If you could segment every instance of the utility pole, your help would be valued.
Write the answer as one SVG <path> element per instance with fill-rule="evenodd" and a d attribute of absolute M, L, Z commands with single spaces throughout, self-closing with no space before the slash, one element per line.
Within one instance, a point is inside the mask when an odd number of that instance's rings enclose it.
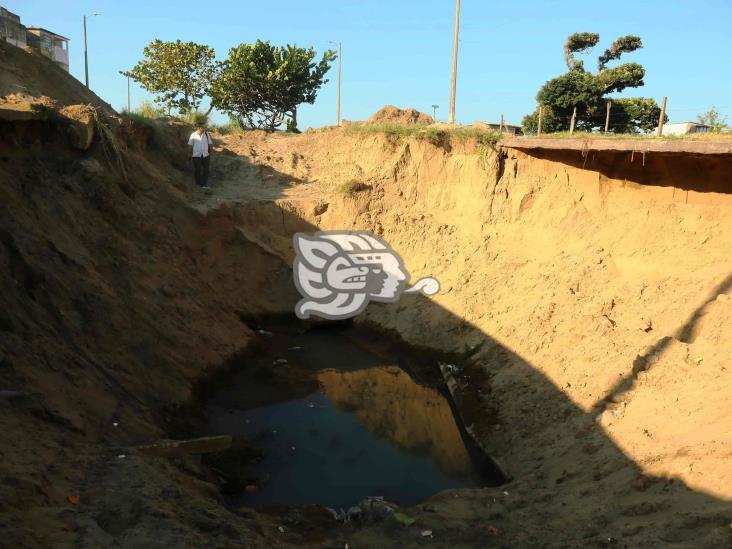
<path fill-rule="evenodd" d="M 575 129 L 576 119 L 577 108 L 575 106 L 573 112 L 571 119 L 570 126 L 570 136 L 573 135 L 574 129 Z"/>
<path fill-rule="evenodd" d="M 607 135 L 609 127 L 609 123 L 611 108 L 611 101 L 607 101 L 606 113 L 606 117 L 604 133 Z"/>
<path fill-rule="evenodd" d="M 83 15 L 83 27 L 84 49 L 85 77 L 85 84 L 88 89 L 89 87 L 88 59 L 87 44 L 87 15 Z M 95 12 L 91 14 L 90 13 L 89 17 L 100 15 L 99 13 Z"/>
<path fill-rule="evenodd" d="M 543 109 L 544 108 L 540 105 L 538 109 L 538 118 L 537 133 L 537 137 L 541 136 L 542 129 Z"/>
<path fill-rule="evenodd" d="M 127 76 L 127 111 L 131 113 L 131 102 L 130 83 L 130 78 L 131 77 Z"/>
<path fill-rule="evenodd" d="M 657 137 L 662 137 L 662 130 L 664 123 L 667 98 L 665 95 L 662 100 L 661 111 L 660 110 L 659 122 L 657 130 Z"/>
<path fill-rule="evenodd" d="M 340 127 L 341 121 L 340 115 L 341 97 L 341 84 L 342 62 L 342 46 L 341 41 L 337 43 L 333 41 L 329 41 L 330 44 L 338 45 L 338 73 L 337 96 L 337 110 L 336 117 L 337 121 L 336 125 Z"/>
<path fill-rule="evenodd" d="M 434 104 L 432 105 L 431 105 L 433 109 L 433 121 L 436 122 L 437 122 L 436 113 L 436 111 L 439 107 L 439 105 Z"/>
<path fill-rule="evenodd" d="M 458 56 L 458 43 L 459 29 L 460 7 L 460 0 L 456 0 L 455 20 L 454 31 L 453 59 L 452 66 L 451 89 L 450 97 L 449 118 L 448 122 L 453 126 L 455 123 L 455 106 L 456 84 L 456 79 Z"/>

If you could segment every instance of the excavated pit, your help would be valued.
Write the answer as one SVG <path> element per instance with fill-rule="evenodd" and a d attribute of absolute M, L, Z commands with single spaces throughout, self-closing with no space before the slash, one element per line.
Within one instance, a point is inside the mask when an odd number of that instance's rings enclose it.
<path fill-rule="evenodd" d="M 214 458 L 212 466 L 229 479 L 239 479 L 239 483 L 227 487 L 228 502 L 232 507 L 283 504 L 298 505 L 314 503 L 345 510 L 374 495 L 401 506 L 412 506 L 445 489 L 501 485 L 506 479 L 466 432 L 438 370 L 436 354 L 409 347 L 392 336 L 347 323 L 313 325 L 282 317 L 259 323 L 257 351 L 217 382 L 218 387 L 205 404 L 208 435 L 232 435 L 252 447 L 253 451 L 225 463 Z"/>
<path fill-rule="evenodd" d="M 0 138 L 0 421 L 5 443 L 1 445 L 0 522 L 8 547 L 345 547 L 627 546 L 728 547 L 732 542 L 730 439 L 730 248 L 732 155 L 669 158 L 658 152 L 526 152 L 511 149 L 481 150 L 474 141 L 451 140 L 448 148 L 417 139 L 327 129 L 296 135 L 251 133 L 215 137 L 221 146 L 212 170 L 213 192 L 194 192 L 181 146 L 191 129 L 178 122 L 156 121 L 149 133 L 120 120 L 90 92 L 52 62 L 0 42 L 0 94 L 26 89 L 58 99 L 59 119 L 5 119 Z M 415 522 L 408 527 L 392 518 L 339 522 L 320 505 L 249 506 L 266 491 L 256 469 L 261 452 L 250 439 L 239 437 L 230 451 L 153 454 L 141 450 L 166 438 L 187 439 L 212 433 L 197 409 L 196 389 L 232 366 L 225 383 L 247 373 L 268 339 L 241 322 L 266 314 L 291 314 L 298 297 L 292 281 L 292 233 L 318 230 L 367 229 L 383 237 L 401 254 L 413 278 L 435 275 L 444 290 L 434 297 L 406 296 L 395 304 L 372 304 L 354 320 L 356 340 L 376 326 L 387 350 L 366 339 L 378 368 L 392 368 L 410 390 L 445 393 L 436 363 L 444 360 L 461 366 L 449 386 L 454 402 L 451 418 L 516 477 L 500 487 L 448 489 L 401 510 Z M 295 359 L 276 346 L 266 365 L 273 375 L 264 384 L 287 381 L 285 389 L 240 407 L 293 404 L 318 390 L 310 370 L 277 378 Z M 94 138 L 83 140 L 84 110 L 63 107 L 91 103 L 97 106 Z M 389 355 L 387 331 L 396 333 L 409 352 Z M 338 190 L 353 178 L 361 184 L 348 197 Z M 339 381 L 359 371 L 328 373 Z M 350 407 L 348 415 L 382 410 Z M 292 337 L 322 337 L 315 331 Z M 225 414 L 245 413 L 230 405 Z M 268 331 L 291 337 L 273 325 Z"/>

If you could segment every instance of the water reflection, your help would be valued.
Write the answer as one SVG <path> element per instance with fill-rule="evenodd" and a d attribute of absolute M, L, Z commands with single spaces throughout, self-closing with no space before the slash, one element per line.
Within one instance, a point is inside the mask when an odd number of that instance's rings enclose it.
<path fill-rule="evenodd" d="M 349 372 L 340 372 L 331 369 L 318 372 L 317 377 L 329 399 L 340 409 L 351 411 L 369 432 L 389 440 L 404 449 L 421 454 L 427 453 L 445 473 L 455 475 L 467 474 L 472 470 L 471 462 L 447 400 L 435 389 L 418 385 L 402 370 L 395 366 L 385 366 Z"/>

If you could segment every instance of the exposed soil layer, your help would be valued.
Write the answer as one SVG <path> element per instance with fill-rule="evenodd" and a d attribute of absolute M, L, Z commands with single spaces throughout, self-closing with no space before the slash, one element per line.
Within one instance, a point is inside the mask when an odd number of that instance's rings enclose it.
<path fill-rule="evenodd" d="M 4 434 L 0 449 L 0 521 L 4 542 L 13 547 L 345 547 L 611 546 L 732 546 L 732 493 L 731 288 L 732 209 L 718 169 L 710 169 L 708 186 L 655 183 L 617 165 L 611 177 L 590 166 L 513 151 L 499 154 L 468 141 L 437 147 L 425 141 L 331 130 L 288 136 L 256 132 L 217 138 L 212 192 L 194 192 L 182 144 L 189 127 L 159 120 L 144 147 L 132 136 L 143 130 L 123 121 L 69 75 L 37 57 L 0 42 L 0 95 L 23 93 L 25 102 L 47 104 L 54 116 L 6 119 L 0 147 L 0 428 Z M 400 251 L 413 276 L 436 275 L 444 290 L 433 299 L 405 296 L 398 304 L 371 305 L 358 321 L 394 331 L 410 344 L 463 356 L 466 365 L 459 398 L 477 436 L 505 465 L 515 480 L 503 487 L 446 491 L 404 512 L 416 520 L 410 528 L 388 519 L 340 525 L 318 507 L 232 511 L 224 505 L 219 477 L 200 456 L 154 457 L 133 448 L 162 438 L 196 434 L 199 388 L 218 372 L 235 366 L 258 337 L 246 322 L 263 314 L 291 312 L 297 297 L 291 281 L 291 233 L 319 229 L 372 229 Z M 86 151 L 70 139 L 85 110 L 63 107 L 90 104 L 94 107 L 94 137 Z M 367 186 L 348 197 L 336 190 L 354 177 Z"/>

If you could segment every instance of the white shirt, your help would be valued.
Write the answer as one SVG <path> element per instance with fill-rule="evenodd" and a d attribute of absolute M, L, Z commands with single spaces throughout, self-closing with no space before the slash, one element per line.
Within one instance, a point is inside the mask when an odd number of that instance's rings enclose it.
<path fill-rule="evenodd" d="M 206 130 L 203 134 L 199 134 L 196 130 L 190 136 L 187 144 L 193 146 L 192 153 L 192 157 L 209 157 L 209 146 L 213 145 L 211 138 Z"/>

